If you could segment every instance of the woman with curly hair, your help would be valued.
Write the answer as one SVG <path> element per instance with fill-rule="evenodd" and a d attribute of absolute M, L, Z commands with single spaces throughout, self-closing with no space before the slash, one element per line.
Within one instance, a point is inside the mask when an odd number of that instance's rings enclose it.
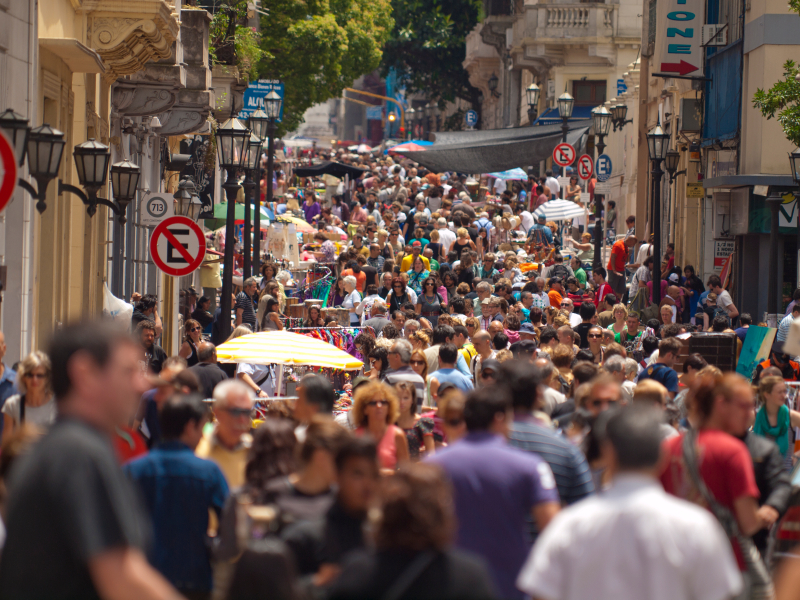
<path fill-rule="evenodd" d="M 373 381 L 368 383 L 360 385 L 356 390 L 352 410 L 352 421 L 357 427 L 355 434 L 360 435 L 369 435 L 375 440 L 378 447 L 378 455 L 382 473 L 389 474 L 393 473 L 399 465 L 409 460 L 409 451 L 405 433 L 394 424 L 399 416 L 399 401 L 394 389 L 386 384 L 377 381 Z"/>
<path fill-rule="evenodd" d="M 395 385 L 399 401 L 400 414 L 396 423 L 405 433 L 408 443 L 410 457 L 412 461 L 419 461 L 422 455 L 426 456 L 434 454 L 435 446 L 433 435 L 434 427 L 434 420 L 428 417 L 422 417 L 418 414 L 415 388 L 411 382 L 400 382 Z"/>
<path fill-rule="evenodd" d="M 184 329 L 185 335 L 184 340 L 178 354 L 187 361 L 187 366 L 190 367 L 198 364 L 199 360 L 197 354 L 197 346 L 201 341 L 202 331 L 202 327 L 200 323 L 193 319 L 188 319 L 184 325 Z"/>

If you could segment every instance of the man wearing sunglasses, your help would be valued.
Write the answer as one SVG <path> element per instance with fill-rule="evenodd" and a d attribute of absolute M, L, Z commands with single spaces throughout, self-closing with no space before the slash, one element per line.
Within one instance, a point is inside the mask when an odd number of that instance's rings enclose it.
<path fill-rule="evenodd" d="M 196 455 L 213 461 L 220 467 L 230 488 L 240 487 L 245 481 L 245 468 L 252 439 L 250 435 L 251 421 L 255 398 L 251 389 L 240 380 L 228 380 L 217 385 L 213 394 L 214 403 L 213 407 L 216 423 L 213 431 L 205 435 L 196 448 Z"/>

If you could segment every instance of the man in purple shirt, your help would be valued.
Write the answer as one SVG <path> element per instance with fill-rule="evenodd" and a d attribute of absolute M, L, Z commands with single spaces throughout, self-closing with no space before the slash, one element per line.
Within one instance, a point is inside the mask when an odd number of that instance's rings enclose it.
<path fill-rule="evenodd" d="M 509 427 L 513 422 L 512 402 L 507 390 L 499 386 L 471 391 L 464 408 L 464 418 L 468 432 L 466 437 L 434 455 L 428 461 L 442 466 L 452 483 L 458 527 L 456 544 L 461 548 L 476 553 L 486 561 L 495 584 L 498 597 L 506 599 L 524 598 L 525 594 L 517 589 L 515 581 L 530 549 L 526 531 L 526 517 L 531 515 L 541 531 L 559 510 L 560 505 L 554 477 L 548 464 L 536 455 L 509 446 L 506 441 Z"/>

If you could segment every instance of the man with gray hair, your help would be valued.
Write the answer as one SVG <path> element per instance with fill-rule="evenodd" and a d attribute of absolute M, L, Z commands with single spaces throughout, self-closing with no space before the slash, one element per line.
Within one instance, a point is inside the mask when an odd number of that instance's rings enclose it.
<path fill-rule="evenodd" d="M 384 327 L 390 323 L 389 319 L 386 317 L 387 309 L 385 302 L 382 300 L 375 300 L 372 305 L 370 312 L 370 318 L 364 321 L 364 326 L 373 328 L 377 336 L 381 336 Z"/>
<path fill-rule="evenodd" d="M 409 364 L 413 348 L 410 342 L 404 339 L 399 339 L 393 343 L 387 357 L 389 366 L 391 370 L 386 373 L 385 378 L 386 383 L 393 386 L 401 382 L 411 383 L 414 387 L 416 393 L 417 407 L 421 409 L 424 399 L 426 383 L 421 376 L 412 370 Z"/>
<path fill-rule="evenodd" d="M 554 517 L 539 537 L 517 579 L 518 588 L 533 597 L 548 600 L 585 600 L 620 600 L 624 598 L 667 598 L 677 600 L 696 598 L 732 598 L 742 590 L 742 577 L 726 534 L 711 512 L 667 493 L 659 480 L 661 449 L 661 412 L 650 406 L 633 404 L 611 413 L 605 425 L 597 424 L 603 461 L 612 477 L 611 486 L 601 495 L 584 499 L 577 505 L 566 508 Z"/>
<path fill-rule="evenodd" d="M 610 357 L 604 362 L 603 367 L 620 385 L 622 392 L 622 398 L 623 404 L 631 404 L 633 400 L 633 391 L 636 384 L 632 381 L 628 380 L 628 369 L 626 363 L 627 359 L 619 355 L 615 355 Z"/>
<path fill-rule="evenodd" d="M 253 298 L 257 288 L 256 278 L 250 277 L 243 282 L 243 290 L 236 296 L 235 307 L 235 325 L 238 326 L 245 323 L 254 333 L 256 330 L 256 324 L 257 320 Z"/>
<path fill-rule="evenodd" d="M 405 321 L 403 330 L 403 334 L 406 339 L 408 339 L 412 333 L 417 332 L 420 328 L 420 322 L 414 319 L 410 319 Z"/>
<path fill-rule="evenodd" d="M 448 228 L 448 224 L 446 218 L 443 217 L 439 217 L 436 222 L 436 227 L 439 233 L 440 238 L 440 242 L 446 250 L 450 248 L 456 239 L 456 234 Z"/>
<path fill-rule="evenodd" d="M 473 312 L 474 316 L 480 318 L 482 315 L 482 301 L 485 299 L 490 298 L 492 291 L 492 287 L 487 281 L 481 281 L 476 287 L 477 298 L 472 300 L 473 306 Z"/>
<path fill-rule="evenodd" d="M 214 429 L 205 435 L 196 448 L 195 454 L 199 457 L 211 460 L 219 466 L 225 476 L 228 486 L 232 489 L 240 487 L 245 481 L 245 467 L 252 438 L 249 432 L 252 424 L 251 420 L 255 399 L 253 392 L 246 384 L 239 380 L 226 380 L 216 386 L 213 393 L 213 407 L 216 423 Z"/>

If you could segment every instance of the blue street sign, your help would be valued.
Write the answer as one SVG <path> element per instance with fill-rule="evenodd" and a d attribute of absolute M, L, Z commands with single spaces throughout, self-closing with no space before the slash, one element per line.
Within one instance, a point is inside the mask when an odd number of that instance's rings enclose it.
<path fill-rule="evenodd" d="M 272 80 L 262 80 L 251 82 L 244 92 L 244 105 L 237 117 L 245 119 L 259 108 L 264 108 L 263 100 L 269 92 L 274 90 L 283 100 L 284 96 L 284 86 L 283 82 Z M 278 122 L 282 122 L 284 105 L 282 102 Z"/>
<path fill-rule="evenodd" d="M 595 167 L 595 171 L 598 182 L 605 182 L 611 177 L 612 171 L 612 162 L 609 156 L 605 154 L 601 154 L 597 159 Z"/>
<path fill-rule="evenodd" d="M 477 124 L 478 120 L 478 115 L 476 111 L 471 109 L 466 111 L 465 116 L 465 121 L 468 127 L 473 127 Z"/>
<path fill-rule="evenodd" d="M 618 79 L 617 82 L 617 95 L 621 95 L 627 91 L 627 86 L 623 79 Z"/>

